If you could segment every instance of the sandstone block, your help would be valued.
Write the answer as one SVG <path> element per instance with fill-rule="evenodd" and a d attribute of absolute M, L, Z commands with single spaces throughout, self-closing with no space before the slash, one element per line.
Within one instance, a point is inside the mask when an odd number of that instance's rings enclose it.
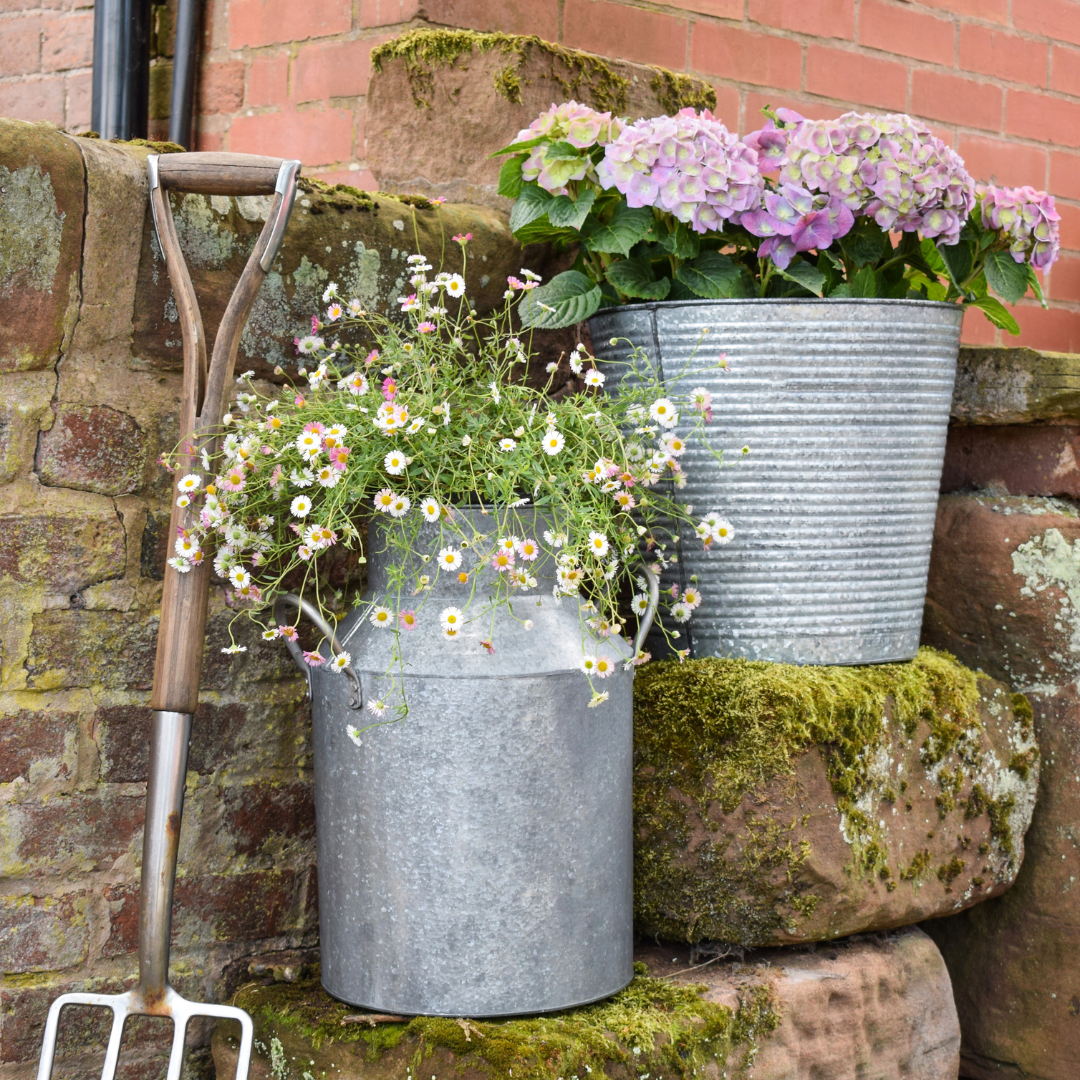
<path fill-rule="evenodd" d="M 984 490 L 1002 495 L 1028 495 L 1080 497 L 1080 426 L 1050 425 L 953 425 L 948 433 L 941 489 L 943 493 L 970 492 Z"/>
<path fill-rule="evenodd" d="M 1014 886 L 1004 895 L 958 916 L 924 925 L 941 947 L 952 976 L 963 1030 L 964 1075 L 980 1080 L 1029 1077 L 1039 1080 L 1072 1080 L 1080 1053 L 1080 995 L 1075 958 L 1080 954 L 1080 907 L 1077 903 L 1080 855 L 1076 840 L 1080 818 L 1080 699 L 1076 687 L 1080 664 L 1080 523 L 1073 504 L 1058 500 L 946 495 L 939 504 L 923 639 L 1000 678 L 1007 678 L 1029 699 L 1042 755 L 1036 810 L 1026 840 L 1025 859 Z"/>
<path fill-rule="evenodd" d="M 73 775 L 77 761 L 77 734 L 78 713 L 46 709 L 39 710 L 21 709 L 6 716 L 0 716 L 0 783 L 9 783 L 18 777 L 25 777 L 32 783 L 38 780 L 67 779 Z"/>
<path fill-rule="evenodd" d="M 27 474 L 33 467 L 34 457 L 40 428 L 52 422 L 52 413 L 49 407 L 56 384 L 55 376 L 50 372 L 10 372 L 3 375 L 0 384 L 0 484 L 9 483 L 21 474 Z"/>
<path fill-rule="evenodd" d="M 42 483 L 111 495 L 129 494 L 140 487 L 146 460 L 146 440 L 140 427 L 130 415 L 108 406 L 78 406 L 61 404 L 55 407 L 55 419 L 51 428 L 40 439 L 36 465 Z"/>
<path fill-rule="evenodd" d="M 735 660 L 664 662 L 642 668 L 635 683 L 635 918 L 642 933 L 691 942 L 710 940 L 758 946 L 823 940 L 911 923 L 962 909 L 1005 891 L 1017 875 L 1034 799 L 1038 758 L 1025 701 L 1013 699 L 1006 686 L 963 668 L 947 655 L 924 649 L 913 663 L 856 668 L 797 667 Z"/>
<path fill-rule="evenodd" d="M 1005 346 L 969 346 L 961 348 L 952 408 L 952 417 L 961 423 L 998 425 L 1023 424 L 1039 421 L 1074 419 L 1080 409 L 1080 355 Z"/>
<path fill-rule="evenodd" d="M 0 118 L 0 258 L 0 372 L 38 370 L 54 366 L 74 325 L 78 310 L 85 196 L 82 160 L 73 142 L 49 124 L 34 124 Z"/>
<path fill-rule="evenodd" d="M 538 115 L 552 104 L 571 99 L 633 118 L 672 113 L 685 106 L 716 107 L 716 94 L 706 82 L 659 68 L 609 60 L 530 37 L 442 30 L 413 30 L 372 49 L 373 70 L 368 91 L 366 128 L 369 165 L 384 190 L 419 191 L 460 201 L 509 208 L 510 202 L 496 194 L 500 162 L 488 156 L 507 144 Z"/>
<path fill-rule="evenodd" d="M 54 609 L 35 614 L 26 665 L 28 687 L 39 689 L 99 686 L 109 688 L 150 689 L 156 645 L 156 621 L 148 619 L 144 613 L 102 610 Z"/>
<path fill-rule="evenodd" d="M 235 855 L 280 858 L 288 851 L 295 851 L 298 855 L 314 853 L 315 819 L 312 785 L 307 783 L 276 785 L 261 783 L 225 788 L 222 793 L 222 825 L 232 839 Z"/>
<path fill-rule="evenodd" d="M 89 930 L 87 917 L 88 893 L 64 893 L 59 897 L 24 894 L 0 898 L 0 956 L 4 956 L 4 970 L 7 975 L 24 974 L 29 972 L 61 970 L 85 961 L 89 951 Z"/>
<path fill-rule="evenodd" d="M 426 1075 L 471 1079 L 522 1075 L 540 1080 L 592 1075 L 621 1080 L 648 1075 L 689 1079 L 694 1076 L 747 1076 L 759 1080 L 902 1080 L 956 1080 L 960 1035 L 946 968 L 931 940 L 914 927 L 891 935 L 845 941 L 817 951 L 772 950 L 687 971 L 692 965 L 686 949 L 656 944 L 638 948 L 635 982 L 607 1002 L 548 1017 L 479 1021 L 418 1017 L 410 1022 L 364 1024 L 364 1012 L 331 999 L 312 977 L 285 984 L 266 978 L 243 987 L 233 1000 L 250 1011 L 257 1027 L 251 1080 L 302 1080 L 302 1074 L 327 1072 L 346 1080 L 403 1076 L 409 1063 L 421 1055 Z M 219 1077 L 235 1068 L 237 1042 L 231 1025 L 221 1024 L 214 1035 L 213 1051 Z"/>

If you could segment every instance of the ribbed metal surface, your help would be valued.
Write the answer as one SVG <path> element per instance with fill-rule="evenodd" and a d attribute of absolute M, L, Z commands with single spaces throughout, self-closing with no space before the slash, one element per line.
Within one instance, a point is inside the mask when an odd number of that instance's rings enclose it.
<path fill-rule="evenodd" d="M 591 686 L 579 669 L 583 645 L 628 660 L 632 647 L 620 638 L 584 642 L 578 603 L 554 600 L 555 561 L 545 556 L 530 565 L 540 587 L 514 600 L 515 620 L 504 609 L 464 627 L 458 641 L 443 638 L 437 613 L 448 604 L 465 608 L 470 589 L 445 574 L 437 576 L 414 631 L 399 636 L 371 626 L 358 608 L 338 628 L 369 701 L 390 693 L 395 639 L 400 647 L 409 712 L 402 722 L 370 729 L 355 747 L 345 729 L 371 720 L 347 709 L 348 682 L 334 672 L 313 672 L 313 728 L 322 981 L 329 993 L 348 1002 L 385 1012 L 474 1017 L 558 1010 L 602 998 L 624 987 L 632 977 L 632 672 L 619 667 L 602 685 L 611 700 L 590 709 Z M 376 527 L 369 550 L 371 584 L 376 596 L 384 596 L 388 561 Z M 433 555 L 456 535 L 440 539 L 438 526 L 424 526 L 412 553 Z M 471 548 L 462 564 L 483 590 L 495 571 L 477 568 Z M 479 532 L 492 524 L 476 510 L 459 509 Z M 520 510 L 521 525 L 539 534 L 544 522 Z M 479 644 L 490 636 L 494 655 Z"/>
<path fill-rule="evenodd" d="M 689 625 L 692 653 L 818 664 L 854 664 L 909 659 L 917 652 L 962 317 L 959 306 L 925 301 L 817 300 L 733 300 L 645 304 L 605 310 L 589 320 L 596 357 L 623 361 L 632 347 L 614 336 L 643 347 L 669 383 L 677 378 L 680 393 L 702 385 L 712 393 L 714 420 L 708 428 L 710 442 L 735 466 L 718 471 L 709 452 L 694 442 L 682 459 L 690 481 L 682 494 L 699 515 L 717 509 L 735 526 L 734 542 L 707 552 L 692 534 L 683 537 L 679 564 L 664 580 L 686 586 L 696 573 L 705 598 Z M 704 371 L 726 352 L 729 371 Z M 684 413 L 675 431 L 687 436 L 692 425 Z"/>

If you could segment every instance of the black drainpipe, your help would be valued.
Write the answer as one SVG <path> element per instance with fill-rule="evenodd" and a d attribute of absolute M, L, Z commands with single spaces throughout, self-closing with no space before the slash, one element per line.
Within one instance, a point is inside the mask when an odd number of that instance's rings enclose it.
<path fill-rule="evenodd" d="M 171 93 L 169 140 L 191 150 L 193 143 L 193 102 L 196 77 L 201 0 L 179 0 L 177 14 L 173 77 Z"/>
<path fill-rule="evenodd" d="M 148 129 L 150 0 L 96 0 L 94 11 L 94 41 L 91 127 L 105 139 L 146 138 Z"/>

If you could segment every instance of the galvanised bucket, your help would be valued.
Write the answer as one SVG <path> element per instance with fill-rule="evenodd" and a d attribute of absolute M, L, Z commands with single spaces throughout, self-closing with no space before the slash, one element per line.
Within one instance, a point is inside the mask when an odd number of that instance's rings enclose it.
<path fill-rule="evenodd" d="M 714 421 L 707 428 L 709 441 L 735 466 L 718 471 L 710 454 L 693 440 L 682 461 L 690 481 L 682 494 L 699 515 L 717 509 L 734 526 L 734 541 L 706 552 L 694 534 L 683 535 L 678 564 L 664 575 L 664 585 L 688 585 L 695 574 L 705 597 L 688 626 L 692 655 L 741 657 L 804 664 L 860 664 L 911 659 L 918 648 L 933 531 L 962 321 L 960 306 L 929 301 L 841 299 L 749 300 L 640 303 L 604 310 L 589 320 L 596 357 L 624 361 L 633 346 L 641 346 L 669 383 L 678 378 L 680 392 L 703 386 L 712 393 Z M 683 414 L 675 430 L 685 437 L 693 419 Z M 725 352 L 730 369 L 706 371 Z"/>
<path fill-rule="evenodd" d="M 349 1003 L 389 1013 L 476 1017 L 555 1011 L 606 997 L 630 983 L 632 971 L 632 670 L 617 669 L 597 687 L 611 694 L 604 704 L 590 709 L 591 688 L 580 668 L 583 645 L 597 647 L 574 599 L 554 600 L 555 563 L 544 556 L 529 565 L 539 587 L 514 599 L 514 619 L 503 609 L 463 628 L 457 641 L 443 638 L 438 613 L 449 604 L 465 609 L 470 589 L 446 574 L 435 576 L 434 595 L 407 600 L 417 611 L 418 628 L 400 635 L 371 625 L 360 606 L 338 626 L 338 639 L 353 659 L 365 702 L 391 694 L 395 640 L 401 649 L 408 714 L 402 721 L 368 729 L 356 747 L 345 730 L 376 719 L 349 709 L 350 682 L 335 672 L 311 672 L 322 980 L 327 992 Z M 385 597 L 389 557 L 375 524 L 369 554 L 369 597 Z M 411 553 L 414 560 L 458 539 L 425 524 Z M 633 655 L 630 644 L 617 636 L 600 642 L 601 650 L 622 661 Z M 477 532 L 491 532 L 493 519 L 476 509 L 458 509 Z M 523 509 L 518 520 L 542 533 L 544 522 Z M 494 569 L 479 570 L 479 590 L 490 584 Z M 473 576 L 475 557 L 469 548 L 462 568 Z M 494 656 L 480 643 L 490 637 Z"/>

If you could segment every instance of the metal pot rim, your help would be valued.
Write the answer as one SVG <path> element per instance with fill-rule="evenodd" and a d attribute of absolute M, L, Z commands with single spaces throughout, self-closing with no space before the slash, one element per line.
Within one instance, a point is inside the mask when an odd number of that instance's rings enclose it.
<path fill-rule="evenodd" d="M 870 304 L 913 307 L 942 308 L 956 308 L 962 310 L 962 305 L 953 302 L 906 298 L 807 297 L 767 298 L 744 297 L 738 298 L 647 301 L 641 303 L 613 305 L 598 310 L 590 318 L 622 311 L 652 311 L 682 307 L 733 305 L 772 305 L 789 304 L 812 305 L 865 305 Z"/>

